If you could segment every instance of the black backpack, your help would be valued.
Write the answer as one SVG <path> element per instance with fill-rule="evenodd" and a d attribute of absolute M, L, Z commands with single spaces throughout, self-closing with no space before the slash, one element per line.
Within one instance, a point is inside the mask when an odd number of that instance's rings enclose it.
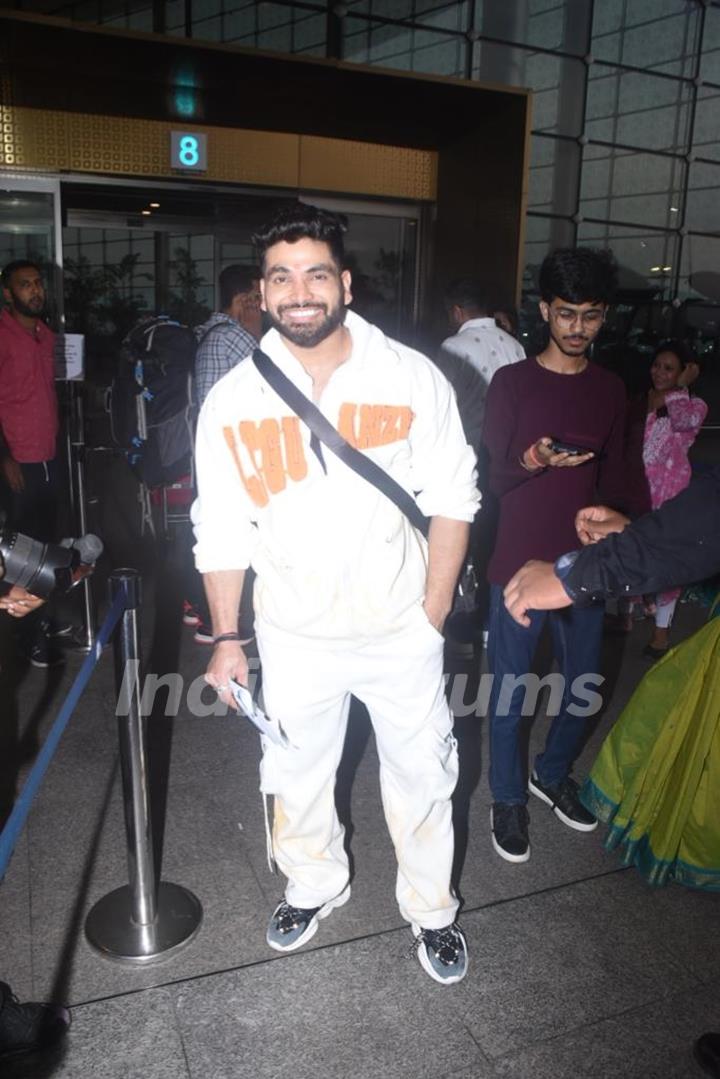
<path fill-rule="evenodd" d="M 193 330 L 163 315 L 146 317 L 135 325 L 123 342 L 119 371 L 111 386 L 109 404 L 112 435 L 115 444 L 125 451 L 129 464 L 143 484 L 149 488 L 168 485 L 192 471 L 194 417 L 192 383 L 197 342 Z"/>

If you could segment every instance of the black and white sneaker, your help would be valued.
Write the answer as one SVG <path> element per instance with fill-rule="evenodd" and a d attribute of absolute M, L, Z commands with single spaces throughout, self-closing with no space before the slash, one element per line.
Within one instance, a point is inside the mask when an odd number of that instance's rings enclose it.
<path fill-rule="evenodd" d="M 60 1040 L 66 1033 L 70 1025 L 70 1013 L 66 1008 L 57 1005 L 32 1002 L 21 1004 L 6 982 L 0 982 L 0 1061 L 47 1049 Z"/>
<path fill-rule="evenodd" d="M 578 793 L 579 789 L 577 784 L 571 777 L 567 777 L 557 785 L 550 786 L 542 784 L 533 770 L 528 785 L 529 791 L 552 808 L 555 815 L 567 826 L 578 831 L 588 832 L 592 831 L 597 827 L 598 821 L 581 803 Z"/>
<path fill-rule="evenodd" d="M 467 973 L 468 963 L 467 944 L 463 931 L 456 923 L 438 930 L 424 929 L 413 923 L 411 928 L 415 938 L 412 950 L 416 952 L 420 964 L 429 976 L 441 984 L 449 985 L 461 981 Z"/>
<path fill-rule="evenodd" d="M 491 834 L 493 847 L 500 856 L 509 862 L 518 863 L 526 862 L 530 857 L 530 848 L 528 832 L 528 813 L 525 805 L 500 803 L 496 801 L 491 808 Z"/>
<path fill-rule="evenodd" d="M 27 656 L 32 666 L 41 669 L 45 669 L 60 666 L 66 661 L 63 652 L 56 648 L 47 637 L 42 637 L 35 641 L 31 646 Z"/>
<path fill-rule="evenodd" d="M 319 921 L 327 917 L 333 909 L 345 904 L 350 897 L 350 886 L 348 885 L 340 894 L 319 907 L 311 908 L 298 908 L 291 905 L 283 898 L 272 914 L 266 936 L 267 943 L 275 950 L 286 952 L 292 951 L 301 947 L 314 936 L 317 931 Z"/>

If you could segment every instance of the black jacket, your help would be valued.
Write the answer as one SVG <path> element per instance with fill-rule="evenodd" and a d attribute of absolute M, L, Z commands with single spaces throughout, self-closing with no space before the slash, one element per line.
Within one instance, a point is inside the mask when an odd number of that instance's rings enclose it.
<path fill-rule="evenodd" d="M 720 571 L 720 464 L 691 482 L 689 487 L 655 511 L 638 518 L 621 533 L 612 535 L 599 543 L 583 548 L 564 580 L 570 592 L 580 597 L 623 595 L 649 593 L 703 579 Z"/>

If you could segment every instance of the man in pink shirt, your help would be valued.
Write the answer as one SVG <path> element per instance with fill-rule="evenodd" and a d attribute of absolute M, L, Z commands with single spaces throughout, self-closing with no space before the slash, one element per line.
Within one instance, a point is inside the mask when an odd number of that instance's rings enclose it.
<path fill-rule="evenodd" d="M 0 313 L 0 470 L 2 502 L 7 513 L 7 526 L 43 542 L 55 540 L 60 471 L 56 455 L 58 427 L 58 410 L 54 379 L 54 335 L 42 320 L 47 300 L 40 269 L 34 262 L 19 260 L 8 264 L 2 272 L 3 296 L 6 306 Z M 47 667 L 61 661 L 61 655 L 50 647 L 40 615 L 27 619 L 23 643 L 33 666 Z"/>

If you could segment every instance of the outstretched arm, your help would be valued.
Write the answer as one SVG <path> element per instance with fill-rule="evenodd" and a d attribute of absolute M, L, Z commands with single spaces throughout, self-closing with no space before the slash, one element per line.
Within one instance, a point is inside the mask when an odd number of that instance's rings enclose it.
<path fill-rule="evenodd" d="M 621 532 L 629 522 L 629 518 L 619 512 L 606 506 L 596 505 L 581 509 L 576 515 L 575 524 L 578 537 L 583 545 L 595 543 L 611 534 Z"/>
<path fill-rule="evenodd" d="M 655 511 L 639 518 L 618 534 L 609 535 L 602 542 L 584 547 L 563 579 L 568 592 L 578 597 L 630 595 L 651 592 L 700 580 L 720 570 L 720 465 L 709 472 L 693 481 L 689 487 Z M 586 522 L 590 535 L 598 535 L 598 522 Z M 619 522 L 610 520 L 603 525 L 611 528 Z"/>
<path fill-rule="evenodd" d="M 606 507 L 590 507 L 578 513 L 578 529 L 587 544 L 581 551 L 562 556 L 555 564 L 530 562 L 515 574 L 505 589 L 505 602 L 512 616 L 522 625 L 529 625 L 527 611 L 559 608 L 574 603 L 589 602 L 594 598 L 651 592 L 701 579 L 720 571 L 720 465 L 693 482 L 687 489 L 655 511 L 631 523 Z"/>
<path fill-rule="evenodd" d="M 504 589 L 504 598 L 506 607 L 513 618 L 521 625 L 530 627 L 529 610 L 548 610 L 557 609 L 571 605 L 572 600 L 555 571 L 555 567 L 553 563 L 532 560 L 526 563 L 512 578 Z"/>

